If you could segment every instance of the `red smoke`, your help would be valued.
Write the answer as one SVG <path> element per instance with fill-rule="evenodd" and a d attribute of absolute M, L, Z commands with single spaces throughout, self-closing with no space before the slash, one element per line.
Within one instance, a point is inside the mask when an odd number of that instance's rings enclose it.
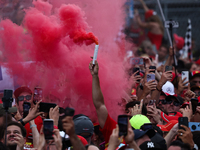
<path fill-rule="evenodd" d="M 71 1 L 75 4 L 64 4 L 60 5 L 62 1 L 55 0 L 51 2 L 53 6 L 47 2 L 43 2 L 39 0 L 32 2 L 36 7 L 27 9 L 23 24 L 23 26 L 18 26 L 12 23 L 8 20 L 2 20 L 0 26 L 4 30 L 0 30 L 1 48 L 4 49 L 3 53 L 8 62 L 7 66 L 11 69 L 10 74 L 11 73 L 18 77 L 18 81 L 19 85 L 29 85 L 32 89 L 36 86 L 42 87 L 45 95 L 45 101 L 54 102 L 58 104 L 62 107 L 65 107 L 69 104 L 76 109 L 76 113 L 84 113 L 94 119 L 96 115 L 92 100 L 92 79 L 88 67 L 91 60 L 90 56 L 93 56 L 95 46 L 92 43 L 98 44 L 98 39 L 93 33 L 98 36 L 100 46 L 97 60 L 98 60 L 100 68 L 99 73 L 102 91 L 105 98 L 105 102 L 110 114 L 116 119 L 117 115 L 122 112 L 116 111 L 120 109 L 117 103 L 121 101 L 122 93 L 126 84 L 126 78 L 123 63 L 123 59 L 118 55 L 119 49 L 114 41 L 116 35 L 123 22 L 123 18 L 121 16 L 121 7 L 124 1 L 108 1 L 104 0 L 98 3 L 94 1 L 89 1 L 85 0 L 81 1 Z M 18 62 L 23 62 L 25 61 L 32 61 L 28 63 L 15 63 Z M 55 6 L 60 7 L 57 10 Z M 70 1 L 69 0 L 64 2 L 66 3 Z M 107 8 L 104 6 L 110 6 Z"/>

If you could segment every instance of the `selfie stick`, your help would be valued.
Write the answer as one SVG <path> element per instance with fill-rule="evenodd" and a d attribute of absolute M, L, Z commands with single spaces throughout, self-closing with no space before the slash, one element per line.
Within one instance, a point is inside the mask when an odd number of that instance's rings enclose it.
<path fill-rule="evenodd" d="M 170 43 L 170 46 L 173 47 L 173 43 L 172 42 L 173 38 L 172 31 L 173 28 L 172 23 L 169 23 L 169 29 L 168 28 L 165 28 L 167 33 L 168 38 Z M 164 22 L 166 21 L 164 16 L 162 8 L 159 0 L 157 0 L 158 5 L 161 13 L 162 18 Z M 178 66 L 176 57 L 173 49 L 174 62 L 175 64 L 175 70 L 177 66 Z M 170 29 L 170 32 L 169 34 L 169 30 Z M 176 74 L 176 71 L 175 72 Z"/>

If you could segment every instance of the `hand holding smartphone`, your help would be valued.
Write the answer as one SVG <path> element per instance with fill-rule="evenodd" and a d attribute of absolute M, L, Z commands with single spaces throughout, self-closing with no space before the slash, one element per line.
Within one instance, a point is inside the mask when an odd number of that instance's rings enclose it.
<path fill-rule="evenodd" d="M 155 74 L 147 74 L 147 82 L 154 80 L 155 80 Z"/>
<path fill-rule="evenodd" d="M 179 129 L 181 129 L 186 130 L 182 127 L 180 126 L 183 125 L 188 127 L 188 118 L 186 117 L 179 117 L 178 119 L 178 123 Z"/>
<path fill-rule="evenodd" d="M 154 105 L 156 102 L 156 100 L 150 100 L 148 105 Z"/>
<path fill-rule="evenodd" d="M 122 136 L 126 136 L 128 131 L 127 132 L 128 128 L 128 124 L 129 118 L 128 120 L 129 116 L 125 115 L 119 115 L 118 118 L 119 133 L 119 137 Z"/>
<path fill-rule="evenodd" d="M 134 67 L 132 71 L 133 74 L 138 71 L 137 75 L 136 73 L 135 76 L 140 75 L 140 68 L 136 67 Z"/>
<path fill-rule="evenodd" d="M 143 65 L 144 63 L 143 58 L 135 57 L 134 58 L 130 58 L 130 64 L 133 65 Z"/>
<path fill-rule="evenodd" d="M 156 69 L 156 66 L 150 66 L 149 69 L 154 69 L 154 71 L 150 71 L 150 72 L 155 73 Z"/>
<path fill-rule="evenodd" d="M 181 77 L 183 81 L 184 79 L 184 77 L 185 79 L 186 77 L 185 82 L 189 81 L 189 71 L 182 71 L 181 73 Z M 187 84 L 184 85 L 188 86 L 188 82 Z"/>
<path fill-rule="evenodd" d="M 44 119 L 43 122 L 43 132 L 45 136 L 45 139 L 50 140 L 50 139 L 54 139 L 53 136 L 53 132 L 54 128 L 53 119 Z"/>
<path fill-rule="evenodd" d="M 173 69 L 173 66 L 166 66 L 165 68 L 165 72 L 170 71 L 174 70 Z"/>

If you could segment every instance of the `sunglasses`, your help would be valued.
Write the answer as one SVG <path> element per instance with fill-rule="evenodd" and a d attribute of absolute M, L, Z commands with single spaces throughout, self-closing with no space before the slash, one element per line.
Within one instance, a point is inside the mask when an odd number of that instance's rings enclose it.
<path fill-rule="evenodd" d="M 166 100 L 164 99 L 160 99 L 159 102 L 160 104 L 160 102 L 165 105 L 166 104 Z"/>
<path fill-rule="evenodd" d="M 173 105 L 178 106 L 180 106 L 180 103 L 176 101 L 168 100 L 166 100 L 166 104 L 171 104 L 173 101 Z"/>
<path fill-rule="evenodd" d="M 18 99 L 19 101 L 23 101 L 25 97 L 26 99 L 27 100 L 31 100 L 32 95 L 31 97 L 31 95 L 27 95 L 25 96 L 19 96 Z"/>

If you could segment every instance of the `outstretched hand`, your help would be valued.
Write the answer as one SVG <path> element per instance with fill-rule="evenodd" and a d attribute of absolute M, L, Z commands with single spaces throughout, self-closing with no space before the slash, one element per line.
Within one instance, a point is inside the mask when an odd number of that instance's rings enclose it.
<path fill-rule="evenodd" d="M 90 62 L 89 66 L 90 72 L 92 76 L 97 75 L 98 75 L 99 66 L 97 61 L 95 59 L 95 65 L 93 65 L 93 61 Z"/>

